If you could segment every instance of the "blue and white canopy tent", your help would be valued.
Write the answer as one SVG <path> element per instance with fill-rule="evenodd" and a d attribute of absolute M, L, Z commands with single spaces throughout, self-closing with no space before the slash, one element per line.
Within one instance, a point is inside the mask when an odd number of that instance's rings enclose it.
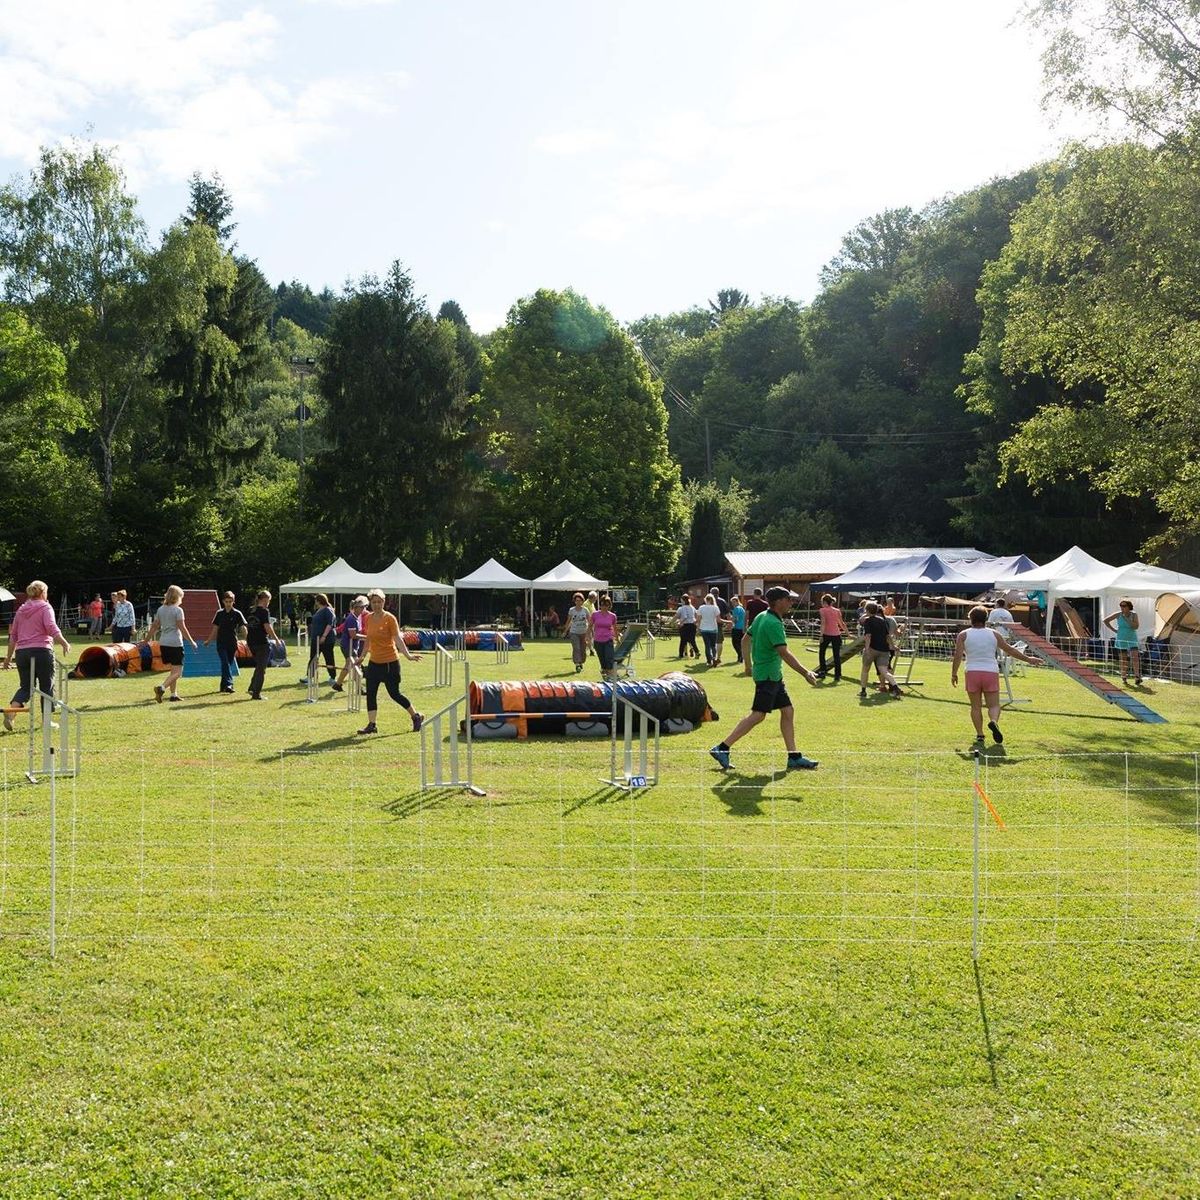
<path fill-rule="evenodd" d="M 959 569 L 978 564 L 948 563 L 935 553 L 881 560 L 869 560 L 831 580 L 812 585 L 813 590 L 904 593 L 956 593 L 975 594 L 991 585 L 980 580 L 979 576 Z"/>

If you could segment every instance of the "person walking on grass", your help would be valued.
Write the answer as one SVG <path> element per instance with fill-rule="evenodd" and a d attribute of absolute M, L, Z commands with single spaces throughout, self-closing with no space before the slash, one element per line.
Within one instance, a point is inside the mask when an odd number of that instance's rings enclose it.
<path fill-rule="evenodd" d="M 731 640 L 735 663 L 740 665 L 743 661 L 743 642 L 746 626 L 746 610 L 738 595 L 733 595 L 730 599 Z"/>
<path fill-rule="evenodd" d="M 147 640 L 154 641 L 157 634 L 161 660 L 169 669 L 165 681 L 153 689 L 156 701 L 161 704 L 165 698 L 178 703 L 182 698 L 177 694 L 178 683 L 183 674 L 185 638 L 193 649 L 197 649 L 197 644 L 187 627 L 183 610 L 178 603 L 183 597 L 183 589 L 174 584 L 166 589 L 163 603 L 159 608 L 148 631 Z"/>
<path fill-rule="evenodd" d="M 970 627 L 959 632 L 956 638 L 951 669 L 951 686 L 958 687 L 959 670 L 965 659 L 966 671 L 965 685 L 970 703 L 971 718 L 976 734 L 976 748 L 984 742 L 982 705 L 986 702 L 989 717 L 988 726 L 996 743 L 1002 743 L 1004 739 L 998 723 L 1000 715 L 1000 677 L 997 661 L 997 653 L 1003 653 L 1027 663 L 1036 663 L 1036 659 L 1018 650 L 995 629 L 987 628 L 988 610 L 979 604 L 969 611 Z"/>
<path fill-rule="evenodd" d="M 1117 652 L 1121 675 L 1122 683 L 1127 685 L 1131 659 L 1135 685 L 1140 686 L 1142 682 L 1140 662 L 1138 629 L 1139 625 L 1139 616 L 1134 612 L 1132 600 L 1122 598 L 1119 602 L 1118 611 L 1102 619 L 1104 625 L 1115 633 L 1113 645 Z"/>
<path fill-rule="evenodd" d="M 589 632 L 600 665 L 603 678 L 611 678 L 615 663 L 615 644 L 620 631 L 617 617 L 612 611 L 611 597 L 605 593 L 599 597 L 597 610 L 591 616 Z"/>
<path fill-rule="evenodd" d="M 361 630 L 367 603 L 365 596 L 358 596 L 352 600 L 349 611 L 337 628 L 338 639 L 343 658 L 343 665 L 337 678 L 331 685 L 334 690 L 339 692 L 343 691 L 346 678 L 352 674 L 361 679 L 361 671 L 358 664 L 356 636 Z"/>
<path fill-rule="evenodd" d="M 572 650 L 572 659 L 576 675 L 581 672 L 587 657 L 588 635 L 591 615 L 584 602 L 584 596 L 580 591 L 573 595 L 573 603 L 566 613 L 566 627 Z"/>
<path fill-rule="evenodd" d="M 710 592 L 705 597 L 703 602 L 697 610 L 697 619 L 698 629 L 704 643 L 706 663 L 710 668 L 719 664 L 718 635 L 721 616 L 714 594 Z"/>
<path fill-rule="evenodd" d="M 821 626 L 821 634 L 819 646 L 819 662 L 816 674 L 819 679 L 824 679 L 829 671 L 826 662 L 826 650 L 832 650 L 832 664 L 835 684 L 842 681 L 842 662 L 841 657 L 842 639 L 849 634 L 841 611 L 832 594 L 826 593 L 821 598 L 820 618 Z"/>
<path fill-rule="evenodd" d="M 214 616 L 211 629 L 205 640 L 206 645 L 216 640 L 218 657 L 221 671 L 220 690 L 221 694 L 234 694 L 233 673 L 236 663 L 239 631 L 248 624 L 245 615 L 235 607 L 235 593 L 226 590 L 222 597 L 222 607 Z"/>
<path fill-rule="evenodd" d="M 113 614 L 111 631 L 113 644 L 126 643 L 132 642 L 134 629 L 136 622 L 136 614 L 133 604 L 128 600 L 127 591 L 122 589 L 112 593 L 113 605 Z"/>
<path fill-rule="evenodd" d="M 751 629 L 758 615 L 767 610 L 767 604 L 763 597 L 763 589 L 759 587 L 753 589 L 752 594 L 745 604 L 746 612 L 745 626 L 748 633 Z M 744 667 L 743 674 L 749 677 L 752 673 L 752 639 L 748 637 L 743 640 L 743 661 Z"/>
<path fill-rule="evenodd" d="M 368 594 L 370 610 L 366 617 L 363 631 L 357 635 L 358 640 L 366 644 L 369 657 L 365 670 L 367 726 L 357 731 L 361 736 L 377 733 L 378 693 L 380 686 L 385 687 L 392 700 L 407 711 L 411 719 L 413 732 L 419 732 L 424 718 L 400 691 L 401 674 L 399 660 L 400 653 L 410 661 L 419 661 L 421 656 L 410 653 L 405 642 L 396 617 L 384 608 L 385 595 L 380 589 L 372 589 Z"/>
<path fill-rule="evenodd" d="M 2 669 L 9 670 L 15 658 L 18 675 L 18 687 L 3 715 L 3 726 L 9 733 L 13 731 L 13 709 L 24 709 L 28 703 L 34 687 L 47 695 L 54 695 L 54 664 L 53 645 L 58 644 L 66 654 L 71 647 L 57 625 L 52 607 L 47 601 L 47 584 L 36 579 L 26 587 L 27 600 L 17 609 L 10 624 L 8 647 Z"/>
<path fill-rule="evenodd" d="M 262 700 L 261 694 L 265 681 L 265 673 L 270 660 L 270 646 L 278 639 L 271 622 L 270 605 L 272 597 L 269 591 L 263 590 L 256 594 L 255 603 L 246 617 L 248 647 L 255 659 L 255 666 L 248 691 L 251 700 Z"/>
<path fill-rule="evenodd" d="M 316 594 L 315 599 L 316 607 L 309 624 L 310 657 L 303 683 L 315 677 L 318 670 L 317 660 L 319 655 L 323 656 L 329 680 L 333 683 L 337 674 L 334 652 L 336 616 L 325 594 Z"/>
<path fill-rule="evenodd" d="M 755 689 L 750 713 L 740 721 L 726 738 L 709 751 L 722 770 L 730 769 L 730 748 L 774 711 L 779 711 L 781 733 L 787 753 L 786 769 L 814 769 L 820 764 L 797 751 L 794 730 L 794 708 L 783 681 L 782 667 L 784 662 L 814 687 L 817 683 L 816 676 L 799 662 L 788 648 L 783 619 L 798 597 L 787 588 L 777 586 L 768 589 L 765 596 L 768 608 L 757 616 L 750 628 L 750 641 L 752 645 L 752 667 Z"/>
<path fill-rule="evenodd" d="M 902 693 L 889 666 L 893 650 L 892 629 L 888 619 L 882 615 L 880 604 L 870 600 L 865 607 L 865 614 L 861 620 L 861 631 L 866 640 L 862 653 L 859 699 L 866 699 L 871 666 L 875 667 L 881 688 L 887 690 L 893 697 L 900 698 Z"/>
<path fill-rule="evenodd" d="M 692 603 L 689 595 L 685 593 L 676 611 L 676 618 L 679 635 L 679 658 L 691 657 L 698 658 L 699 652 L 696 644 L 697 610 Z"/>

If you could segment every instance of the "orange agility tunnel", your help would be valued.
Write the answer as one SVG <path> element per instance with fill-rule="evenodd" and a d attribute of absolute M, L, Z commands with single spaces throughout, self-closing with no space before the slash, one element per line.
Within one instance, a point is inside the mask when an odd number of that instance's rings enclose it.
<path fill-rule="evenodd" d="M 614 686 L 619 699 L 627 700 L 661 722 L 663 732 L 689 731 L 705 721 L 716 719 L 717 714 L 710 708 L 704 688 L 689 675 L 673 671 L 657 679 L 620 681 L 614 683 L 573 680 L 559 681 L 471 681 L 469 697 L 470 717 L 478 733 L 480 725 L 504 724 L 515 728 L 517 736 L 572 733 L 574 723 L 602 724 L 606 727 L 611 723 Z"/>
<path fill-rule="evenodd" d="M 167 667 L 162 662 L 159 643 L 143 641 L 139 643 L 117 643 L 106 645 L 89 645 L 81 650 L 75 669 L 72 673 L 75 678 L 91 679 L 108 678 L 120 673 L 125 674 L 165 671 Z M 237 661 L 241 665 L 254 665 L 254 657 L 245 641 L 238 641 Z"/>

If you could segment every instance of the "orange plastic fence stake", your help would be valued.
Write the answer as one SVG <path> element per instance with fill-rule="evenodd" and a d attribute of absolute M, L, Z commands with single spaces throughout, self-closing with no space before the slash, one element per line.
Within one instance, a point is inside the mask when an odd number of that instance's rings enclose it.
<path fill-rule="evenodd" d="M 998 827 L 1002 830 L 1006 828 L 1005 824 L 1000 815 L 983 788 L 977 781 L 973 785 L 977 793 L 984 802 L 995 821 Z"/>

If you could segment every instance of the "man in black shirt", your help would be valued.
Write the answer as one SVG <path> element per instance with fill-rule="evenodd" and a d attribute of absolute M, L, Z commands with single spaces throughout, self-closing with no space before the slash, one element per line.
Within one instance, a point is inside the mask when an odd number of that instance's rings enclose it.
<path fill-rule="evenodd" d="M 872 601 L 866 604 L 866 614 L 861 623 L 861 629 L 868 642 L 862 652 L 862 667 L 859 698 L 865 700 L 871 665 L 875 666 L 880 682 L 893 696 L 901 697 L 900 689 L 890 669 L 892 646 L 891 628 L 887 619 L 881 615 L 880 605 Z"/>
<path fill-rule="evenodd" d="M 221 667 L 221 677 L 220 692 L 228 694 L 234 693 L 232 678 L 236 665 L 238 634 L 242 627 L 247 626 L 247 618 L 234 606 L 235 594 L 227 590 L 222 596 L 222 607 L 214 616 L 210 633 L 205 640 L 206 645 L 215 639 Z"/>
<path fill-rule="evenodd" d="M 255 668 L 248 690 L 251 699 L 260 700 L 270 653 L 270 644 L 277 639 L 271 623 L 269 605 L 272 597 L 270 591 L 262 591 L 256 595 L 256 602 L 246 619 L 248 645 L 255 657 Z"/>

